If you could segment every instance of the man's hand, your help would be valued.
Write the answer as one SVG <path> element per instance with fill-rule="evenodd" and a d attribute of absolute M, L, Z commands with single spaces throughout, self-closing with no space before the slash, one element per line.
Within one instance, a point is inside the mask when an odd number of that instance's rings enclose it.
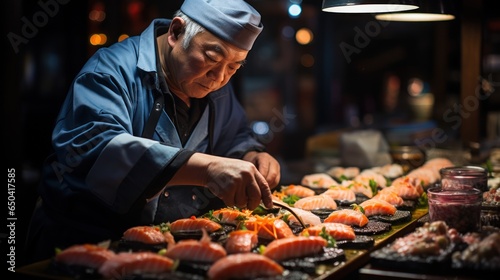
<path fill-rule="evenodd" d="M 247 208 L 253 210 L 262 202 L 266 208 L 272 208 L 272 202 L 271 189 L 268 182 L 258 169 L 254 163 L 243 160 L 215 156 L 199 153 L 195 153 L 179 170 L 170 181 L 167 185 L 200 185 L 208 187 L 212 193 L 224 201 L 227 206 L 236 206 L 240 208 Z M 261 164 L 267 161 L 267 166 L 270 166 L 270 160 L 263 160 L 268 157 L 264 157 L 257 161 Z"/>
<path fill-rule="evenodd" d="M 277 160 L 269 154 L 265 152 L 260 152 L 253 151 L 246 153 L 242 160 L 248 161 L 254 164 L 262 175 L 264 176 L 269 185 L 272 190 L 279 184 L 281 174 L 280 171 L 280 166 Z"/>

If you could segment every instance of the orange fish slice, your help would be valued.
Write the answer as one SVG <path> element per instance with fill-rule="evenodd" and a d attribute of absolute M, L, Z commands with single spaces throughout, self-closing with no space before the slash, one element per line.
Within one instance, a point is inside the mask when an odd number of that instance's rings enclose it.
<path fill-rule="evenodd" d="M 327 195 L 317 195 L 313 196 L 307 197 L 300 199 L 294 203 L 294 207 L 302 209 L 311 211 L 312 210 L 323 210 L 321 209 L 329 210 L 333 210 L 337 208 L 337 205 L 334 199 Z"/>
<path fill-rule="evenodd" d="M 270 242 L 266 247 L 264 251 L 263 255 L 268 257 L 276 261 L 281 261 L 293 258 L 305 257 L 319 252 L 327 245 L 327 241 L 323 238 L 319 236 L 294 236 L 289 238 L 277 239 Z"/>
<path fill-rule="evenodd" d="M 189 218 L 180 219 L 175 221 L 170 224 L 170 231 L 173 233 L 200 231 L 203 229 L 207 230 L 208 233 L 214 232 L 222 228 L 221 224 L 218 223 L 207 218 L 200 218 L 193 217 Z"/>
<path fill-rule="evenodd" d="M 226 251 L 228 254 L 248 252 L 251 252 L 252 249 L 258 245 L 258 236 L 256 231 L 246 230 L 236 230 L 231 232 L 230 232 L 226 241 L 225 246 Z"/>
<path fill-rule="evenodd" d="M 215 261 L 223 257 L 227 254 L 223 246 L 218 243 L 212 242 L 206 230 L 202 228 L 203 234 L 202 239 L 198 240 L 190 239 L 182 240 L 176 243 L 169 243 L 169 245 L 165 256 L 174 259 L 189 261 L 196 261 L 210 263 Z"/>
<path fill-rule="evenodd" d="M 340 223 L 325 222 L 321 224 L 309 227 L 301 232 L 301 235 L 318 236 L 324 229 L 326 233 L 333 237 L 334 239 L 339 240 L 354 240 L 356 236 L 354 231 L 352 227 L 348 225 Z"/>
<path fill-rule="evenodd" d="M 115 253 L 107 248 L 102 247 L 94 244 L 82 244 L 80 245 L 74 245 L 67 248 L 63 250 L 56 255 L 54 259 L 56 262 L 65 264 L 66 265 L 74 265 L 87 267 L 92 268 L 99 268 L 104 262 L 113 257 Z"/>
<path fill-rule="evenodd" d="M 122 240 L 137 242 L 148 244 L 156 244 L 167 243 L 164 235 L 161 231 L 159 227 L 151 226 L 138 226 L 127 229 L 122 236 Z"/>
<path fill-rule="evenodd" d="M 394 215 L 395 211 L 397 210 L 395 206 L 386 201 L 379 199 L 372 198 L 364 201 L 358 206 L 364 207 L 363 208 L 366 216 L 368 217 L 376 215 Z"/>
<path fill-rule="evenodd" d="M 366 215 L 359 211 L 351 209 L 342 209 L 334 211 L 329 215 L 329 216 L 324 219 L 324 222 L 327 222 L 340 223 L 348 225 L 361 227 L 365 226 L 369 221 Z"/>
<path fill-rule="evenodd" d="M 152 252 L 122 252 L 104 262 L 99 269 L 99 273 L 107 279 L 120 279 L 128 277 L 132 275 L 138 275 L 151 273 L 153 274 L 158 273 L 162 273 L 171 271 L 175 268 L 176 264 L 172 259 Z"/>
<path fill-rule="evenodd" d="M 281 276 L 285 269 L 279 264 L 266 256 L 254 253 L 240 253 L 238 254 L 231 254 L 215 262 L 210 268 L 207 273 L 209 279 L 217 280 L 238 279 L 248 279 L 260 277 L 270 277 Z"/>

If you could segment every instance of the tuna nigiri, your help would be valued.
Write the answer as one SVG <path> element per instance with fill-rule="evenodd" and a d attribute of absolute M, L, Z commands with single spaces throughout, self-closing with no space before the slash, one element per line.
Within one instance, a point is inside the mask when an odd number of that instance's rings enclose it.
<path fill-rule="evenodd" d="M 341 209 L 339 210 L 333 211 L 329 216 L 324 219 L 324 222 L 329 222 L 346 224 L 346 225 L 362 227 L 366 225 L 369 221 L 366 215 L 360 211 L 355 210 L 351 209 Z"/>
<path fill-rule="evenodd" d="M 207 273 L 209 279 L 219 280 L 234 279 L 248 279 L 260 277 L 270 277 L 281 276 L 284 271 L 283 267 L 273 260 L 263 255 L 254 253 L 240 253 L 238 254 L 231 254 L 215 262 L 210 268 Z"/>
<path fill-rule="evenodd" d="M 362 202 L 359 206 L 363 207 L 365 215 L 368 217 L 376 215 L 394 215 L 395 211 L 397 210 L 395 206 L 386 201 L 379 199 L 372 198 Z"/>
<path fill-rule="evenodd" d="M 71 266 L 81 266 L 90 268 L 94 269 L 98 269 L 104 262 L 113 257 L 115 253 L 107 248 L 92 244 L 77 244 L 69 247 L 59 252 L 54 258 L 55 262 L 66 265 Z"/>
<path fill-rule="evenodd" d="M 173 270 L 175 266 L 175 262 L 169 258 L 153 252 L 123 252 L 117 254 L 103 263 L 99 269 L 99 273 L 106 278 L 113 279 L 119 279 L 131 276 L 131 275 L 152 274 L 168 272 Z"/>
<path fill-rule="evenodd" d="M 189 218 L 180 219 L 175 221 L 170 224 L 170 230 L 173 234 L 176 233 L 201 231 L 204 228 L 209 233 L 216 231 L 222 228 L 221 224 L 218 223 L 207 218 L 200 218 L 193 217 Z"/>
<path fill-rule="evenodd" d="M 225 246 L 226 252 L 229 254 L 248 252 L 251 252 L 252 249 L 257 246 L 258 242 L 258 236 L 256 231 L 241 229 L 243 230 L 237 230 L 230 232 L 226 241 Z"/>
<path fill-rule="evenodd" d="M 201 239 L 199 240 L 190 239 L 182 240 L 176 243 L 169 243 L 167 251 L 165 255 L 166 256 L 172 259 L 177 259 L 183 261 L 195 261 L 200 262 L 211 263 L 223 257 L 227 254 L 223 246 L 218 243 L 212 242 L 205 229 L 202 229 L 203 235 Z"/>
<path fill-rule="evenodd" d="M 311 255 L 317 253 L 321 252 L 323 248 L 327 245 L 327 241 L 323 237 L 317 236 L 295 236 L 281 239 L 277 239 L 269 243 L 266 247 L 264 251 L 263 255 L 268 257 L 276 261 L 281 261 L 289 259 L 303 257 Z"/>
<path fill-rule="evenodd" d="M 337 240 L 354 240 L 356 236 L 354 231 L 352 227 L 348 225 L 340 223 L 325 222 L 321 224 L 317 225 L 304 229 L 301 233 L 301 235 L 318 236 L 325 228 L 325 232 Z"/>
<path fill-rule="evenodd" d="M 326 210 L 333 210 L 337 208 L 337 205 L 334 199 L 327 195 L 326 195 L 320 194 L 322 195 L 316 195 L 299 199 L 295 202 L 294 207 L 297 208 L 305 210 L 321 210 L 325 209 Z"/>

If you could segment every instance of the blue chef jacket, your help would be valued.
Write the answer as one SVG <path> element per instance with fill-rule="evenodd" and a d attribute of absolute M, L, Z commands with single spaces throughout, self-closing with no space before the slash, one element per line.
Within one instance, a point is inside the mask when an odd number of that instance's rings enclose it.
<path fill-rule="evenodd" d="M 44 179 L 39 189 L 46 215 L 51 220 L 87 234 L 95 234 L 104 237 L 119 237 L 127 227 L 138 224 L 149 224 L 162 222 L 200 213 L 196 210 L 205 207 L 216 198 L 205 188 L 184 186 L 164 189 L 165 185 L 179 167 L 196 151 L 221 156 L 240 158 L 249 150 L 262 150 L 263 146 L 254 139 L 247 125 L 244 110 L 238 102 L 230 84 L 208 95 L 208 105 L 185 145 L 182 145 L 173 121 L 163 109 L 151 140 L 141 137 L 155 102 L 155 95 L 161 94 L 159 75 L 157 68 L 156 41 L 155 29 L 160 26 L 168 26 L 171 20 L 157 19 L 139 36 L 131 37 L 108 48 L 102 48 L 91 57 L 74 80 L 59 114 L 52 137 L 55 152 L 44 168 Z M 171 99 L 165 98 L 166 106 L 172 106 Z"/>

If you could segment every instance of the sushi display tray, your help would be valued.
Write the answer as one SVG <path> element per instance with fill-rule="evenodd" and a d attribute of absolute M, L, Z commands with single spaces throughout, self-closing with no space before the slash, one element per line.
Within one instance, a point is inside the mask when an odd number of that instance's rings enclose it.
<path fill-rule="evenodd" d="M 396 238 L 412 231 L 419 225 L 418 220 L 427 214 L 428 210 L 426 206 L 425 208 L 417 208 L 412 211 L 411 219 L 407 222 L 392 225 L 390 230 L 382 232 L 379 234 L 361 237 L 370 239 L 371 247 L 362 246 L 358 248 L 355 246 L 349 246 L 345 247 L 339 244 L 344 253 L 341 258 L 336 258 L 334 262 L 320 262 L 316 264 L 315 272 L 307 277 L 307 280 L 338 279 L 342 279 L 359 270 L 360 268 L 369 263 L 370 257 L 370 253 L 384 246 L 392 241 Z M 16 276 L 20 276 L 19 279 L 49 279 L 68 280 L 73 278 L 60 274 L 55 273 L 50 269 L 52 261 L 50 259 L 20 267 L 16 269 Z M 178 279 L 189 280 L 189 277 L 184 278 L 179 274 L 175 274 L 173 279 Z M 304 279 L 304 277 L 295 277 L 298 275 L 289 275 L 294 279 Z M 279 279 L 287 279 L 287 277 L 283 277 Z"/>

